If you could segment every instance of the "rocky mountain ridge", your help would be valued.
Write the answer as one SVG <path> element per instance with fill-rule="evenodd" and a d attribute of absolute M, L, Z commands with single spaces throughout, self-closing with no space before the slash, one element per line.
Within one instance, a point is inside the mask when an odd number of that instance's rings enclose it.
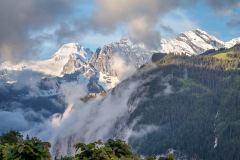
<path fill-rule="evenodd" d="M 91 84 L 98 84 L 106 90 L 113 88 L 122 80 L 135 71 L 141 66 L 151 60 L 153 52 L 172 53 L 177 54 L 198 55 L 212 49 L 230 48 L 236 44 L 240 43 L 240 38 L 236 38 L 228 42 L 224 42 L 211 35 L 204 31 L 199 29 L 191 31 L 180 33 L 176 38 L 170 39 L 161 39 L 161 48 L 157 51 L 153 51 L 145 47 L 144 44 L 133 44 L 129 38 L 124 37 L 118 42 L 111 43 L 99 48 L 94 52 L 87 48 L 82 47 L 79 43 L 71 43 L 63 45 L 50 59 L 41 61 L 24 61 L 14 65 L 9 62 L 6 62 L 0 65 L 1 70 L 10 71 L 16 71 L 30 70 L 34 72 L 38 72 L 42 74 L 46 77 L 62 77 L 66 75 L 78 76 L 88 87 L 88 89 L 91 88 Z M 16 83 L 15 79 L 4 74 L 7 83 Z"/>
<path fill-rule="evenodd" d="M 203 53 L 207 51 L 208 50 L 213 49 L 217 50 L 223 48 L 230 48 L 234 46 L 235 45 L 240 43 L 240 38 L 236 38 L 228 42 L 224 42 L 211 35 L 204 31 L 199 29 L 195 30 L 181 33 L 175 38 L 171 39 L 162 39 L 161 42 L 162 49 L 161 47 L 160 52 L 167 53 L 183 54 L 192 55 L 198 55 Z"/>
<path fill-rule="evenodd" d="M 239 72 L 224 71 L 220 68 L 228 68 L 236 64 L 229 61 L 224 62 L 212 57 L 188 56 L 179 56 L 172 54 L 159 55 L 155 58 L 156 62 L 148 68 L 142 66 L 142 71 L 137 72 L 132 76 L 128 76 L 140 66 L 149 61 L 154 53 L 142 44 L 133 44 L 127 37 L 119 41 L 97 49 L 94 53 L 78 44 L 74 43 L 63 45 L 51 59 L 43 61 L 28 61 L 16 65 L 2 64 L 0 74 L 0 110 L 7 114 L 13 114 L 4 122 L 12 122 L 11 125 L 1 126 L 0 132 L 9 130 L 13 125 L 12 118 L 16 114 L 21 115 L 25 125 L 17 125 L 16 129 L 29 132 L 33 134 L 44 134 L 42 136 L 55 142 L 53 152 L 57 155 L 69 155 L 75 149 L 69 150 L 71 145 L 78 141 L 95 141 L 99 139 L 126 138 L 133 147 L 135 151 L 144 154 L 160 154 L 171 147 L 193 158 L 208 159 L 228 159 L 233 158 L 220 158 L 231 152 L 231 147 L 226 143 L 232 136 L 228 130 L 234 130 L 234 134 L 239 135 L 238 126 L 239 117 L 230 121 L 229 106 L 232 112 L 236 112 L 239 105 Z M 238 38 L 227 43 L 222 42 L 198 30 L 179 35 L 170 46 L 169 53 L 195 55 L 211 48 L 216 49 L 238 43 Z M 94 93 L 103 93 L 110 88 L 114 88 L 102 98 Z M 88 101 L 91 95 L 96 96 L 96 98 Z M 234 150 L 230 155 L 238 153 Z M 232 142 L 238 142 L 234 138 Z M 120 77 L 125 75 L 126 79 Z M 13 122 L 18 124 L 19 120 Z M 88 93 L 93 93 L 88 97 Z"/>

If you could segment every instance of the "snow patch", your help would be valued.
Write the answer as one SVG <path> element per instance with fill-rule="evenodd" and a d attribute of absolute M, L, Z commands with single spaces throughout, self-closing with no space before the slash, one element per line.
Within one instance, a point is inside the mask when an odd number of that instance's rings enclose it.
<path fill-rule="evenodd" d="M 119 82 L 120 84 L 120 80 L 116 77 L 114 76 L 110 76 L 107 74 L 105 74 L 101 72 L 99 72 L 99 84 L 106 90 L 108 90 L 114 88 Z"/>
<path fill-rule="evenodd" d="M 214 146 L 214 148 L 216 148 L 218 144 L 218 139 L 219 138 L 215 137 Z"/>

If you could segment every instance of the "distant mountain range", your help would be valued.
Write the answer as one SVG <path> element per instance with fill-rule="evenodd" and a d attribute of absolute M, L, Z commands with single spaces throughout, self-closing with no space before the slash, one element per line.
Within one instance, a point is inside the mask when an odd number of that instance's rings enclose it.
<path fill-rule="evenodd" d="M 168 53 L 192 55 L 198 55 L 212 49 L 230 48 L 236 44 L 240 43 L 240 38 L 236 38 L 228 42 L 224 42 L 211 35 L 199 29 L 193 31 L 183 32 L 173 39 L 161 39 L 161 48 L 157 51 L 152 51 L 151 49 L 147 49 L 143 44 L 134 44 L 126 37 L 123 38 L 118 42 L 111 43 L 99 48 L 94 52 L 87 48 L 82 47 L 79 43 L 71 43 L 63 45 L 50 59 L 42 61 L 24 61 L 14 65 L 9 62 L 6 62 L 0 65 L 0 69 L 5 71 L 5 79 L 7 83 L 16 83 L 16 80 L 11 77 L 6 76 L 6 72 L 28 70 L 41 73 L 46 77 L 62 77 L 67 74 L 74 74 L 79 71 L 79 74 L 77 79 L 82 82 L 86 83 L 86 84 L 90 90 L 92 84 L 100 86 L 107 90 L 116 86 L 124 77 L 121 76 L 128 72 L 132 72 L 150 60 L 154 52 Z M 93 89 L 88 92 L 98 92 L 103 90 Z"/>
<path fill-rule="evenodd" d="M 51 112 L 44 116 L 51 116 L 52 113 L 61 112 L 65 110 L 62 98 L 64 85 L 73 83 L 82 86 L 81 90 L 86 91 L 85 95 L 91 93 L 103 93 L 113 88 L 123 80 L 129 77 L 140 67 L 148 62 L 150 62 L 153 54 L 157 52 L 168 53 L 192 55 L 197 55 L 210 52 L 224 48 L 229 48 L 237 44 L 240 44 L 240 38 L 236 38 L 228 42 L 221 41 L 204 31 L 198 29 L 192 31 L 180 33 L 175 39 L 162 39 L 161 44 L 162 48 L 157 51 L 147 49 L 143 44 L 134 44 L 129 38 L 124 37 L 118 42 L 111 43 L 99 48 L 94 52 L 89 49 L 84 47 L 77 43 L 71 43 L 63 45 L 50 59 L 38 61 L 23 61 L 17 64 L 13 64 L 10 62 L 5 62 L 0 65 L 0 109 L 6 110 L 10 111 L 16 109 L 16 104 L 20 104 L 26 108 L 32 108 L 32 105 L 35 105 L 34 109 L 38 110 L 45 104 L 44 106 L 51 106 L 51 109 L 45 108 Z M 53 103 L 56 101 L 61 103 L 60 108 L 59 104 Z"/>
<path fill-rule="evenodd" d="M 86 94 L 91 93 L 102 93 L 113 88 L 123 80 L 127 78 L 143 65 L 151 61 L 152 56 L 155 52 L 194 55 L 198 55 L 209 51 L 218 50 L 224 48 L 229 48 L 239 43 L 240 43 L 240 38 L 236 38 L 228 42 L 221 41 L 204 31 L 198 29 L 192 31 L 180 33 L 175 39 L 162 39 L 161 44 L 162 48 L 157 51 L 145 48 L 144 44 L 134 44 L 128 37 L 123 37 L 120 41 L 105 45 L 101 48 L 97 48 L 95 52 L 76 43 L 71 43 L 63 45 L 50 59 L 37 61 L 23 61 L 17 64 L 13 64 L 10 62 L 5 62 L 0 65 L 0 108 L 7 108 L 11 110 L 15 108 L 12 104 L 21 103 L 28 104 L 24 106 L 31 108 L 32 104 L 37 105 L 40 109 L 43 102 L 50 106 L 54 106 L 56 107 L 50 111 L 54 113 L 65 110 L 58 107 L 48 98 L 52 98 L 56 101 L 62 101 L 60 97 L 63 93 L 62 87 L 65 84 L 74 83 L 82 86 L 82 90 L 86 91 Z M 33 97 L 39 103 L 32 102 Z M 62 102 L 62 107 L 65 105 Z"/>
<path fill-rule="evenodd" d="M 213 49 L 217 50 L 221 48 L 230 48 L 234 46 L 235 44 L 239 44 L 240 42 L 240 38 L 236 38 L 228 42 L 224 42 L 211 35 L 206 32 L 199 29 L 195 30 L 181 33 L 176 38 L 172 39 L 162 39 L 161 42 L 162 49 L 160 51 L 164 53 L 186 54 L 189 55 L 198 55 L 203 53 L 207 51 L 208 50 Z"/>
<path fill-rule="evenodd" d="M 239 114 L 234 114 L 239 111 L 239 71 L 240 66 L 239 57 L 239 50 L 240 38 L 233 39 L 229 42 L 223 42 L 201 30 L 196 30 L 182 33 L 173 39 L 161 39 L 161 47 L 158 51 L 149 50 L 142 44 L 134 44 L 128 37 L 123 37 L 120 41 L 105 45 L 93 52 L 77 43 L 64 44 L 50 59 L 39 61 L 23 61 L 18 64 L 7 62 L 0 64 L 0 114 L 5 115 L 4 120 L 0 125 L 0 134 L 11 129 L 26 131 L 50 138 L 53 142 L 53 155 L 57 156 L 70 154 L 75 151 L 71 146 L 78 141 L 95 141 L 101 138 L 120 138 L 127 139 L 135 151 L 141 154 L 163 154 L 169 149 L 175 150 L 179 157 L 188 157 L 185 159 L 231 159 L 237 151 L 239 132 Z M 87 101 L 97 93 L 102 93 L 92 101 Z M 203 56 L 197 56 L 204 52 Z M 17 116 L 15 121 L 12 117 Z"/>
<path fill-rule="evenodd" d="M 240 78 L 239 74 L 240 64 L 240 49 L 237 44 L 229 49 L 223 49 L 198 56 L 192 56 L 157 53 L 153 53 L 154 62 L 144 65 L 134 74 L 120 83 L 113 89 L 96 105 L 91 108 L 97 98 L 89 100 L 86 105 L 90 112 L 83 112 L 87 114 L 87 118 L 79 118 L 79 121 L 73 123 L 78 130 L 77 132 L 72 132 L 67 136 L 64 137 L 60 135 L 53 148 L 56 156 L 65 155 L 70 155 L 75 153 L 74 149 L 69 147 L 67 151 L 65 145 L 72 146 L 78 141 L 94 141 L 100 137 L 104 140 L 111 138 L 117 138 L 126 139 L 134 151 L 142 155 L 158 155 L 173 151 L 177 159 L 211 159 L 215 160 L 222 159 L 231 159 L 238 160 L 240 156 L 238 151 L 240 146 L 239 140 L 240 90 Z M 72 116 L 77 113 L 81 115 L 82 111 L 76 109 Z"/>

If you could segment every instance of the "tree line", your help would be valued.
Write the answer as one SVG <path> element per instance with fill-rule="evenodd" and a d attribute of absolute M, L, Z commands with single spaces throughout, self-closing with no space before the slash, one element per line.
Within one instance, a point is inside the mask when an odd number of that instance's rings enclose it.
<path fill-rule="evenodd" d="M 87 144 L 83 143 L 78 143 L 74 146 L 77 153 L 73 156 L 56 158 L 58 157 L 52 157 L 49 150 L 52 145 L 48 142 L 44 142 L 35 137 L 30 138 L 27 136 L 25 140 L 22 135 L 17 131 L 11 130 L 10 132 L 2 134 L 0 137 L 0 159 L 5 160 L 49 160 L 53 159 L 58 160 L 157 160 L 174 160 L 174 155 L 170 154 L 163 156 L 157 158 L 156 156 L 147 156 L 143 158 L 136 154 L 132 153 L 130 146 L 120 139 L 112 140 L 111 139 L 104 143 L 100 139 L 99 141 Z"/>

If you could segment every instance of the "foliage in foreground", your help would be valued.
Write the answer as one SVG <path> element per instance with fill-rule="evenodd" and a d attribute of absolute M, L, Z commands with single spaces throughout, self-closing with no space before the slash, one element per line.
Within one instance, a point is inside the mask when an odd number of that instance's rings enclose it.
<path fill-rule="evenodd" d="M 30 159 L 39 160 L 50 160 L 51 158 L 50 154 L 49 149 L 52 145 L 48 142 L 43 142 L 37 138 L 33 138 L 29 139 L 30 138 L 25 139 L 21 138 L 23 137 L 19 132 L 15 131 L 11 131 L 8 133 L 6 133 L 1 136 L 0 137 L 0 159 L 5 160 L 32 160 Z"/>
<path fill-rule="evenodd" d="M 6 133 L 0 136 L 0 159 L 5 160 L 28 160 L 32 159 L 37 160 L 50 160 L 51 156 L 49 150 L 52 145 L 48 142 L 43 142 L 36 138 L 31 138 L 27 137 L 27 139 L 23 139 L 23 136 L 19 132 L 15 131 L 11 131 L 8 133 Z M 105 143 L 99 140 L 99 141 L 92 143 L 87 144 L 83 143 L 78 143 L 74 146 L 76 149 L 77 154 L 73 157 L 63 157 L 57 160 L 142 160 L 139 155 L 134 154 L 131 150 L 128 144 L 121 140 L 109 140 Z M 165 157 L 159 157 L 158 160 L 174 160 L 174 155 L 170 154 Z M 153 160 L 158 159 L 154 156 L 142 158 L 148 160 Z"/>
<path fill-rule="evenodd" d="M 140 156 L 133 153 L 130 148 L 128 144 L 127 145 L 124 141 L 117 139 L 119 140 L 109 140 L 105 143 L 99 140 L 99 141 L 92 143 L 87 144 L 83 143 L 78 143 L 75 145 L 76 151 L 80 151 L 80 153 L 76 154 L 75 157 L 65 157 L 58 159 L 61 160 L 144 160 L 157 160 L 155 159 L 162 160 L 174 160 L 174 155 L 170 154 L 165 157 L 161 156 L 163 157 L 156 158 L 156 156 L 151 156 L 143 158 L 140 158 Z"/>

